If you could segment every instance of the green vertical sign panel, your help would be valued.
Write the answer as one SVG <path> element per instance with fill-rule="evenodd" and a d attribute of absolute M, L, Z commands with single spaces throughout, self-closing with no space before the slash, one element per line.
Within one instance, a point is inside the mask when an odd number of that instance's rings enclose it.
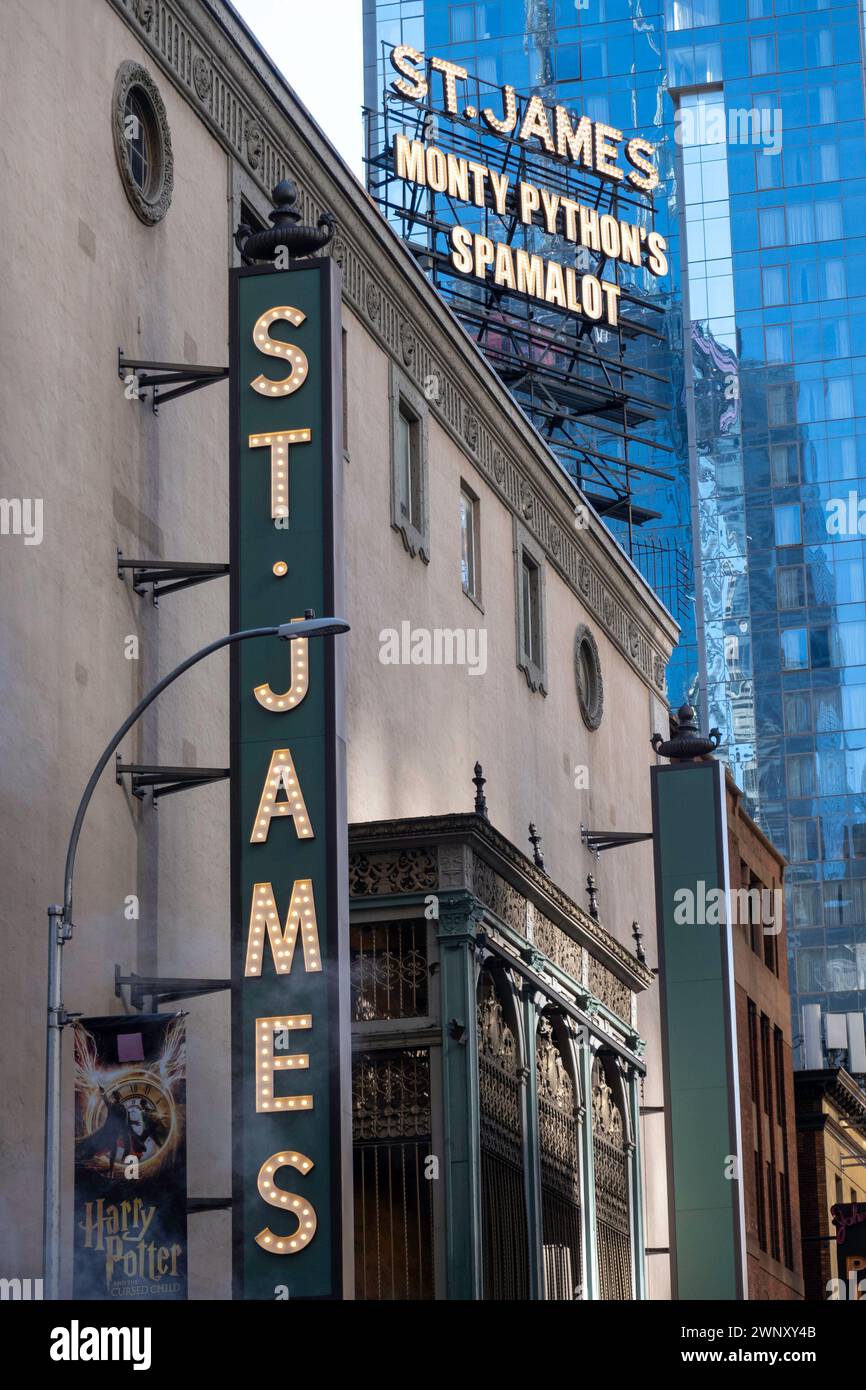
<path fill-rule="evenodd" d="M 676 1294 L 681 1299 L 740 1299 L 745 1297 L 745 1253 L 732 945 L 727 906 L 728 874 L 724 776 L 721 764 L 712 760 L 652 767 L 653 821 L 663 1038 L 668 1089 L 668 1149 L 671 1237 Z M 718 890 L 725 894 L 718 920 L 706 908 L 707 899 L 718 901 Z"/>
<path fill-rule="evenodd" d="M 235 645 L 232 670 L 232 870 L 233 1230 L 235 1296 L 246 1299 L 347 1297 L 344 1225 L 351 1213 L 348 1182 L 348 1019 L 347 998 L 348 893 L 341 638 L 327 637 L 292 644 L 272 637 Z M 258 267 L 231 272 L 231 350 L 232 630 L 290 622 L 313 610 L 317 618 L 344 614 L 339 550 L 342 532 L 338 469 L 341 398 L 339 292 L 336 266 L 324 259 L 287 272 Z"/>

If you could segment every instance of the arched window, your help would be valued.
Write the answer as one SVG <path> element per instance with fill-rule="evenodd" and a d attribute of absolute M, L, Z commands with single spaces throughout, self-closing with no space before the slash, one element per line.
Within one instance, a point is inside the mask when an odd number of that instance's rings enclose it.
<path fill-rule="evenodd" d="M 621 1085 L 618 1077 L 601 1057 L 596 1057 L 593 1068 L 592 1097 L 592 1117 L 598 1262 L 601 1299 L 609 1300 L 631 1300 L 632 1294 L 631 1246 L 629 1212 L 629 1149 L 623 1110 Z"/>
<path fill-rule="evenodd" d="M 521 1088 L 516 1018 L 509 1015 L 492 972 L 482 971 L 478 987 L 477 1014 L 479 1069 L 482 1230 L 483 1260 L 483 1297 L 488 1300 L 523 1300 L 529 1298 L 528 1241 L 524 1183 Z"/>
<path fill-rule="evenodd" d="M 557 1022 L 544 1014 L 537 1025 L 536 1056 L 542 1231 L 544 1266 L 544 1298 L 556 1300 L 574 1300 L 580 1297 L 581 1258 L 580 1166 L 575 1083 L 565 1064 L 566 1040 Z"/>

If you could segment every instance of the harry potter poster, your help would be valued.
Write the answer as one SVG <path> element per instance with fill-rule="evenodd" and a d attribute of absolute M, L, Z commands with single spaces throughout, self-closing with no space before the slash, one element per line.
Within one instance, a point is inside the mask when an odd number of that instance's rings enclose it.
<path fill-rule="evenodd" d="M 182 1300 L 187 1297 L 186 1164 L 185 1127 L 185 1018 L 181 1015 L 142 1015 L 131 1018 L 108 1017 L 81 1020 L 75 1029 L 75 1188 L 74 1297 L 82 1299 L 149 1299 Z"/>

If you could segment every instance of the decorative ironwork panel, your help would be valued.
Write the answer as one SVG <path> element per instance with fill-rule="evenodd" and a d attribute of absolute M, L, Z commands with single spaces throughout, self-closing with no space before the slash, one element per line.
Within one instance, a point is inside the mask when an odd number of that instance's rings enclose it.
<path fill-rule="evenodd" d="M 526 900 L 520 892 L 509 884 L 484 861 L 475 856 L 473 860 L 472 884 L 474 893 L 495 912 L 500 919 L 522 935 L 526 935 Z"/>
<path fill-rule="evenodd" d="M 587 983 L 591 991 L 619 1017 L 630 1023 L 632 994 L 628 987 L 609 970 L 590 955 L 588 965 L 588 976 Z"/>
<path fill-rule="evenodd" d="M 423 849 L 406 849 L 408 850 L 351 855 L 349 860 L 350 896 L 355 897 L 388 895 L 433 890 L 438 886 L 438 873 L 435 852 Z"/>
<path fill-rule="evenodd" d="M 622 1113 L 606 1077 L 602 1063 L 597 1058 L 593 1070 L 592 1116 L 598 1260 L 601 1298 L 608 1300 L 630 1300 L 632 1296 L 631 1243 L 630 1236 L 628 1182 L 628 1154 Z"/>
<path fill-rule="evenodd" d="M 543 1017 L 539 1024 L 536 1043 L 536 1063 L 538 1094 L 538 1117 L 545 1289 L 547 1300 L 574 1300 L 580 1297 L 581 1275 L 580 1164 L 574 1086 L 563 1062 L 550 1019 Z"/>
<path fill-rule="evenodd" d="M 428 973 L 426 920 L 414 919 L 353 925 L 350 931 L 350 964 L 353 1022 L 363 1022 L 427 1016 L 428 1010 Z"/>
<path fill-rule="evenodd" d="M 425 1175 L 425 1161 L 432 1148 L 429 1052 L 424 1048 L 391 1052 L 374 1052 L 355 1056 L 353 1067 L 353 1148 L 356 1299 L 369 1301 L 424 1300 L 434 1298 L 434 1240 L 432 1194 L 433 1184 Z"/>
<path fill-rule="evenodd" d="M 521 1091 L 516 1040 L 505 1020 L 503 1009 L 491 976 L 482 974 L 477 1016 L 479 1061 L 483 1284 L 483 1295 L 486 1300 L 525 1300 L 529 1297 L 528 1234 L 525 1198 L 521 1111 Z"/>
<path fill-rule="evenodd" d="M 572 977 L 578 983 L 582 982 L 582 948 L 556 925 L 536 911 L 533 937 L 534 943 L 553 963 Z"/>

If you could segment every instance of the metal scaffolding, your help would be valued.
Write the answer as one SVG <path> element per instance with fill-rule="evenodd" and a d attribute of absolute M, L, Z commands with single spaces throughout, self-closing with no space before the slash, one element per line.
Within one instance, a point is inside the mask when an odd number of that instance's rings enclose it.
<path fill-rule="evenodd" d="M 461 93 L 461 113 L 447 114 L 429 104 L 421 105 L 392 89 L 391 44 L 380 44 L 381 99 L 379 109 L 365 111 L 367 190 L 573 479 L 603 517 L 626 523 L 629 553 L 634 552 L 633 528 L 660 515 L 637 501 L 633 482 L 640 476 L 673 482 L 673 475 L 659 467 L 657 455 L 673 453 L 654 428 L 668 410 L 667 342 L 663 322 L 669 298 L 644 286 L 645 271 L 521 222 L 513 192 L 522 180 L 648 231 L 653 229 L 652 198 L 647 194 L 596 178 L 573 165 L 528 149 L 514 135 L 493 135 L 467 115 L 501 103 L 501 89 L 471 75 Z M 495 241 L 573 264 L 577 271 L 615 282 L 620 289 L 618 326 L 603 326 L 488 281 L 461 276 L 452 267 L 449 252 L 450 229 L 457 223 Z M 397 177 L 392 146 L 397 133 L 478 163 L 509 177 L 510 196 L 499 213 L 488 187 L 483 208 Z M 520 110 L 527 98 L 517 97 Z"/>

